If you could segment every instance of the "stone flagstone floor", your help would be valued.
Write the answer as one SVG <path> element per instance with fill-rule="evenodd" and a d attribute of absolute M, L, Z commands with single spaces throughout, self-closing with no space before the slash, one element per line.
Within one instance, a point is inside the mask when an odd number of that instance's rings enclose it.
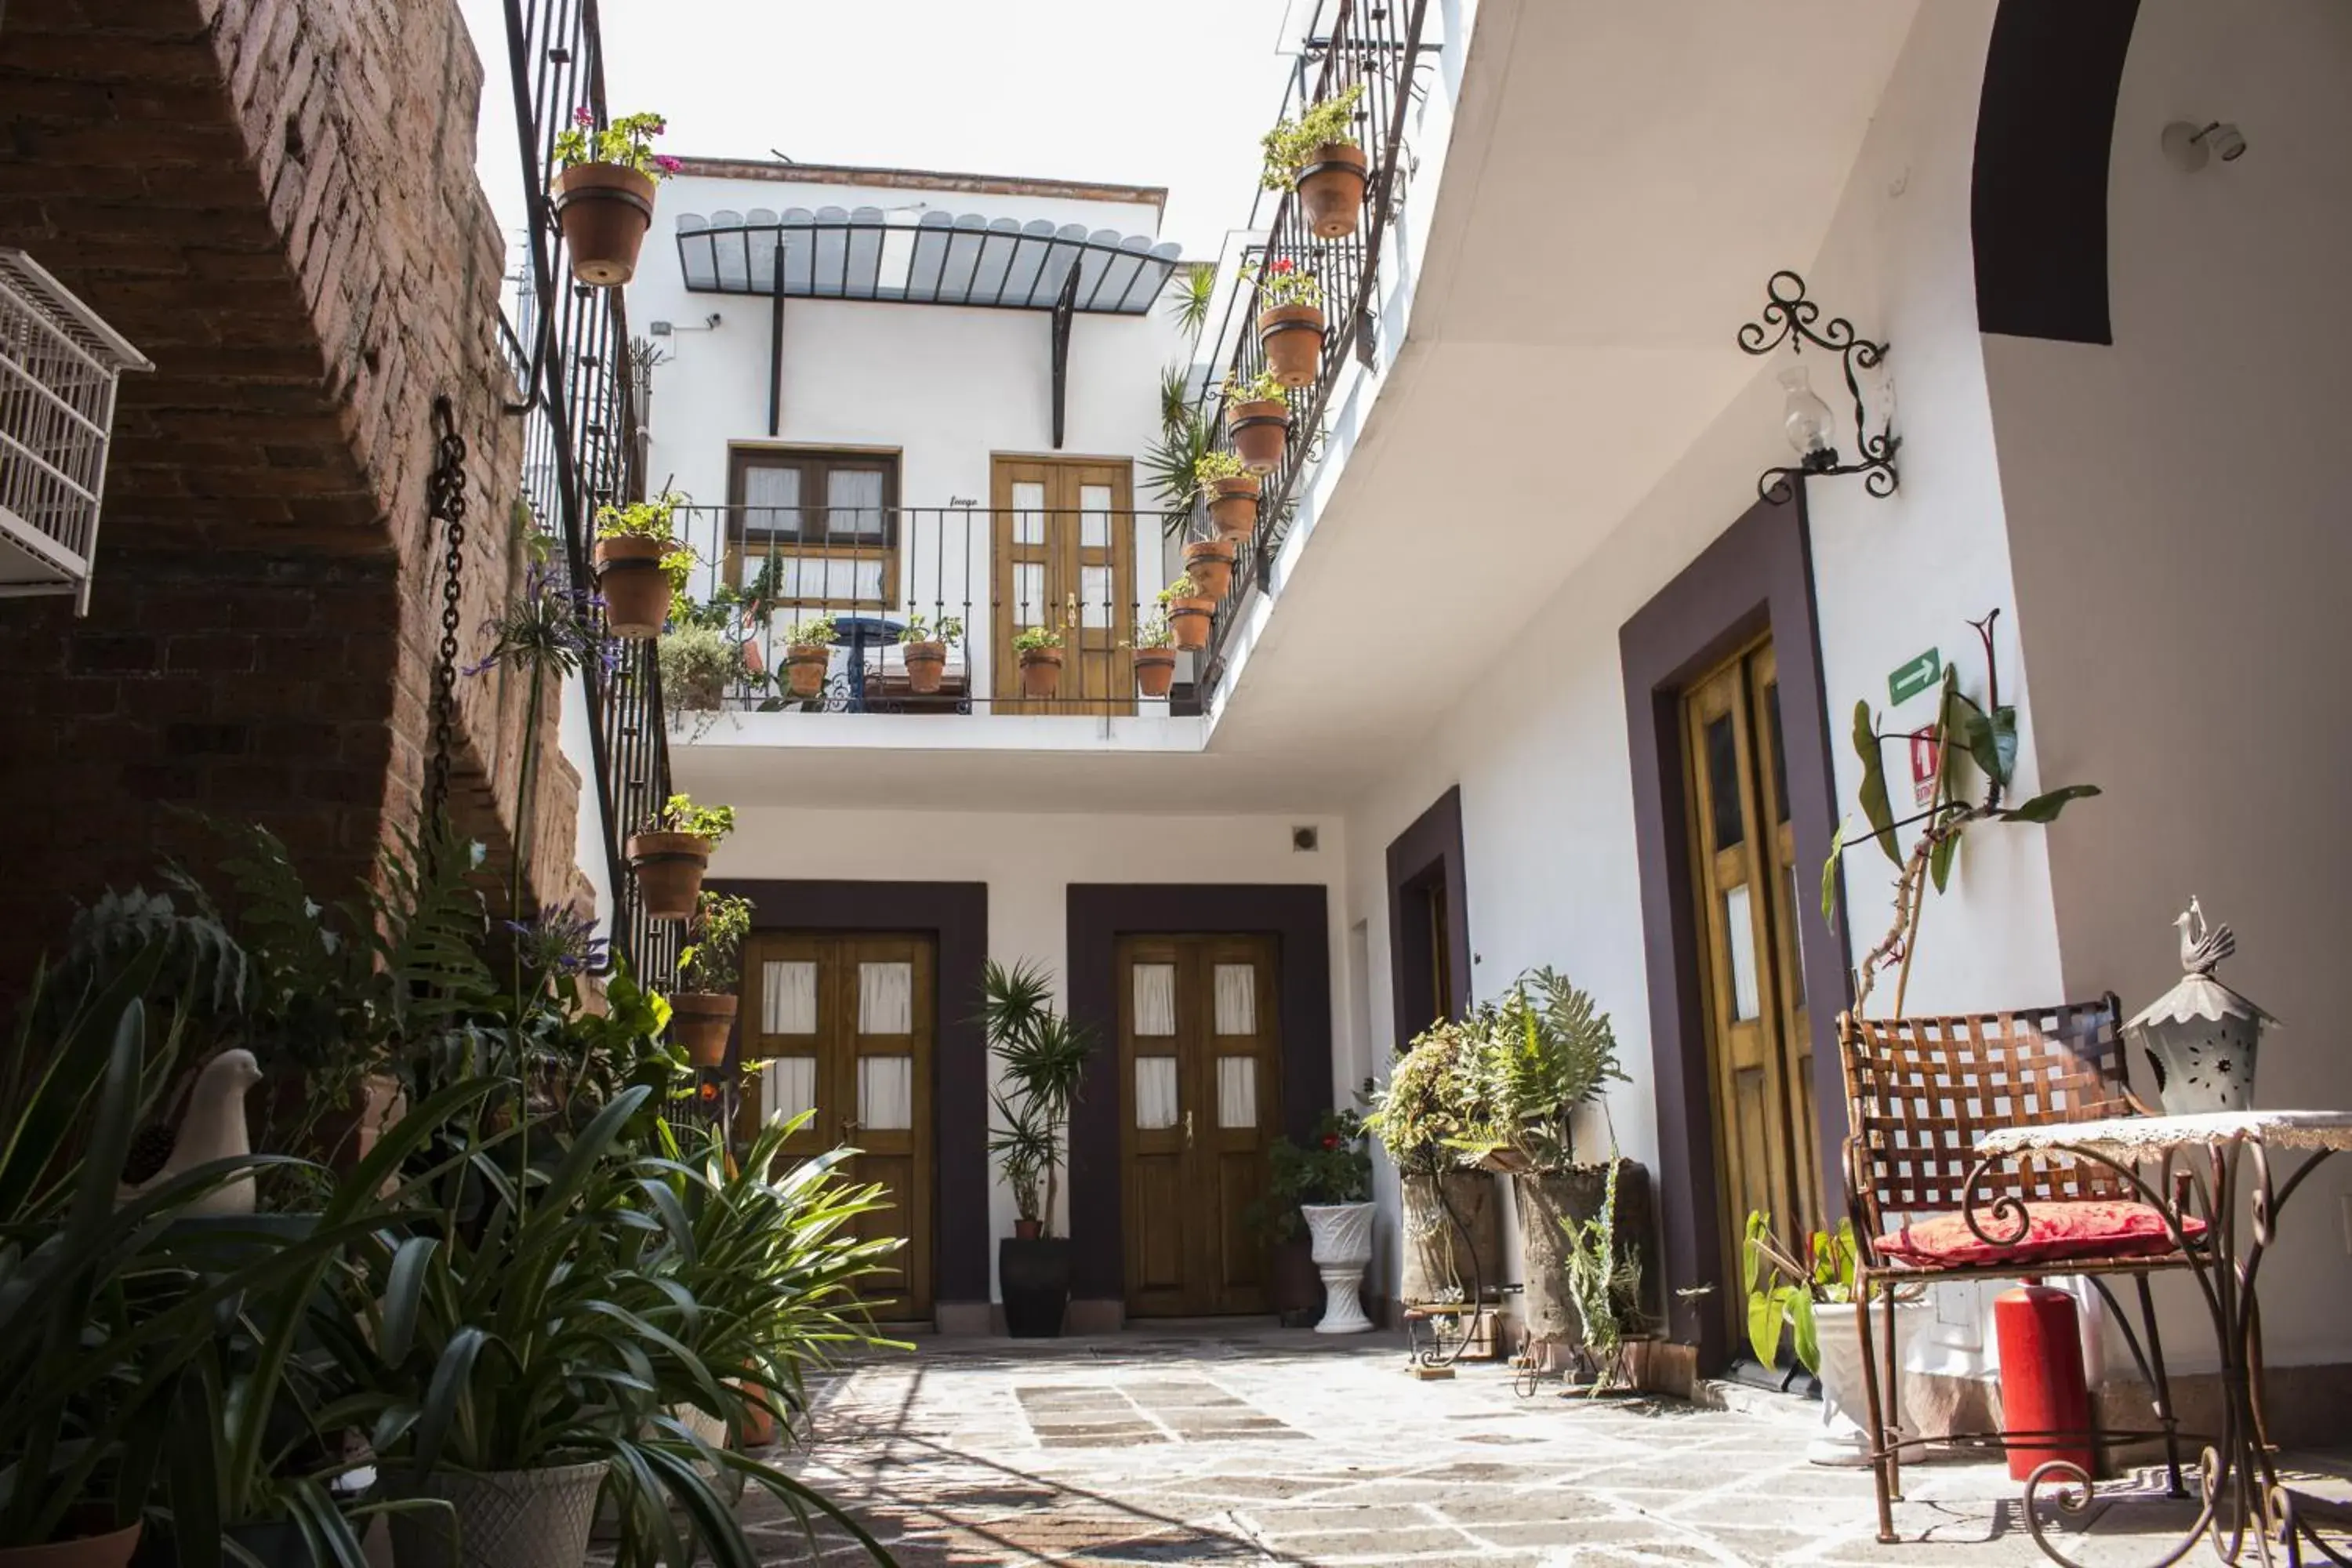
<path fill-rule="evenodd" d="M 2002 1468 L 1985 1463 L 1914 1468 L 1898 1520 L 1905 1544 L 1877 1544 L 1867 1473 L 1814 1468 L 1801 1457 L 1812 1407 L 1765 1398 L 1759 1410 L 1709 1411 L 1670 1401 L 1590 1400 L 1549 1388 L 1521 1400 L 1502 1368 L 1465 1366 L 1454 1382 L 1417 1382 L 1405 1373 L 1401 1341 L 1381 1334 L 1333 1342 L 1308 1332 L 1210 1328 L 1024 1344 L 1001 1340 L 924 1340 L 916 1354 L 867 1362 L 820 1391 L 814 1446 L 793 1468 L 859 1517 L 908 1568 L 1010 1564 L 1414 1564 L 1857 1563 L 1990 1568 L 2039 1562 Z M 2091 1568 L 2154 1562 L 2161 1553 L 2158 1527 L 2186 1524 L 2177 1504 L 2106 1507 L 2076 1553 Z M 845 1535 L 807 1532 L 770 1500 L 745 1504 L 766 1563 L 854 1563 L 865 1555 Z M 2352 1466 L 2322 1466 L 2339 1482 Z"/>

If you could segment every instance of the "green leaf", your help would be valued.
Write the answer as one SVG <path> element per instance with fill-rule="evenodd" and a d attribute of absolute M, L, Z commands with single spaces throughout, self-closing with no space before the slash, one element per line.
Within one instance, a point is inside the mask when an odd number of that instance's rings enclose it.
<path fill-rule="evenodd" d="M 1818 1373 L 1821 1364 L 1821 1351 L 1813 1301 L 1810 1291 L 1792 1288 L 1788 1292 L 1787 1313 L 1793 1329 L 1793 1347 L 1797 1360 L 1810 1373 Z"/>
<path fill-rule="evenodd" d="M 2014 707 L 2005 706 L 1994 710 L 1986 726 L 1990 742 L 1991 759 L 1989 763 L 1981 754 L 1978 760 L 1990 775 L 2005 787 L 2011 783 L 2019 747 L 2018 715 Z"/>
<path fill-rule="evenodd" d="M 2102 793 L 2097 785 L 2078 784 L 2066 786 L 2037 795 L 2018 806 L 1995 813 L 2000 820 L 2047 825 L 2054 820 L 2067 805 L 2075 800 L 2095 796 Z"/>
<path fill-rule="evenodd" d="M 173 1440 L 168 1460 L 168 1490 L 173 1520 L 173 1532 L 181 1563 L 199 1563 L 219 1561 L 222 1550 L 222 1479 L 216 1460 L 222 1428 L 220 1391 L 209 1363 L 200 1363 L 181 1376 L 173 1408 Z"/>
<path fill-rule="evenodd" d="M 1842 818 L 1833 832 L 1829 853 L 1822 868 L 1821 885 L 1822 913 L 1825 923 L 1834 931 L 1839 871 L 1845 842 L 1846 822 Z"/>
<path fill-rule="evenodd" d="M 437 1237 L 423 1236 L 407 1238 L 399 1246 L 388 1272 L 383 1304 L 383 1321 L 377 1350 L 387 1364 L 396 1365 L 406 1360 L 413 1344 L 426 1279 L 425 1271 L 440 1242 Z"/>
<path fill-rule="evenodd" d="M 1789 1315 L 1790 1300 L 1800 1294 L 1794 1288 L 1784 1283 L 1752 1291 L 1748 1298 L 1748 1330 L 1750 1346 L 1759 1364 L 1769 1369 L 1777 1363 L 1782 1324 Z"/>
<path fill-rule="evenodd" d="M 1929 869 L 1934 889 L 1940 894 L 1946 889 L 1961 835 L 1957 831 L 1937 838 L 1930 853 Z"/>
<path fill-rule="evenodd" d="M 1853 742 L 1864 767 L 1858 800 L 1878 844 L 1890 861 L 1899 867 L 1903 864 L 1893 829 L 1893 818 L 1880 747 L 1868 702 L 1858 700 L 1853 714 Z"/>

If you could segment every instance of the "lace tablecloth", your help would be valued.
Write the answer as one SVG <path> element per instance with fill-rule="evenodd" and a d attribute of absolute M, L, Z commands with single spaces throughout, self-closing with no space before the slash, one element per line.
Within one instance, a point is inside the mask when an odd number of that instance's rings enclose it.
<path fill-rule="evenodd" d="M 2352 1110 L 2246 1110 L 2142 1117 L 2119 1117 L 2088 1121 L 2014 1127 L 1999 1130 L 1978 1142 L 1979 1154 L 2018 1153 L 2062 1147 L 2084 1150 L 2116 1159 L 2161 1154 L 2172 1149 L 2251 1141 L 2273 1149 L 2352 1151 Z"/>

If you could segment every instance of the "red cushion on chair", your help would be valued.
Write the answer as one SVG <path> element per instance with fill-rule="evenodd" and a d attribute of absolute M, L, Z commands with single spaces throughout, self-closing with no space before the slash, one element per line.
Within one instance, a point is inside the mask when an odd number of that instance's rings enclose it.
<path fill-rule="evenodd" d="M 2016 1244 L 2005 1247 L 1987 1242 L 1971 1230 L 1961 1213 L 1945 1213 L 1876 1239 L 1875 1249 L 1883 1257 L 1922 1268 L 2152 1256 L 2173 1252 L 2174 1241 L 2160 1212 L 2147 1203 L 2119 1200 L 2070 1200 L 2027 1202 L 2028 1229 Z M 2003 1236 L 2016 1229 L 2014 1217 L 1995 1215 L 1989 1206 L 1979 1213 L 1979 1222 L 1989 1234 Z M 2184 1215 L 2182 1232 L 2193 1239 L 2205 1230 L 2204 1220 Z"/>

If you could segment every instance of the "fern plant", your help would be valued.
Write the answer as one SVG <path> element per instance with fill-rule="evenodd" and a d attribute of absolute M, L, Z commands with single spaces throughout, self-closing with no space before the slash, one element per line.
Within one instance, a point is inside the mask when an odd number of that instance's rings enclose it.
<path fill-rule="evenodd" d="M 1591 1387 L 1595 1393 L 1614 1384 L 1614 1363 L 1626 1338 L 1643 1331 L 1647 1321 L 1640 1307 L 1641 1276 L 1637 1252 L 1616 1243 L 1615 1220 L 1619 1173 L 1623 1164 L 1612 1149 L 1601 1206 L 1594 1218 L 1563 1222 L 1570 1240 L 1564 1257 L 1568 1293 L 1582 1326 L 1584 1350 L 1599 1372 Z"/>
<path fill-rule="evenodd" d="M 1629 1081 L 1619 1066 L 1613 1026 L 1591 996 L 1548 966 L 1526 971 L 1500 1003 L 1480 1010 L 1479 1045 L 1501 1142 L 1525 1169 L 1537 1173 L 1561 1173 L 1576 1165 L 1573 1117 L 1580 1108 L 1597 1102 L 1611 1081 Z"/>

